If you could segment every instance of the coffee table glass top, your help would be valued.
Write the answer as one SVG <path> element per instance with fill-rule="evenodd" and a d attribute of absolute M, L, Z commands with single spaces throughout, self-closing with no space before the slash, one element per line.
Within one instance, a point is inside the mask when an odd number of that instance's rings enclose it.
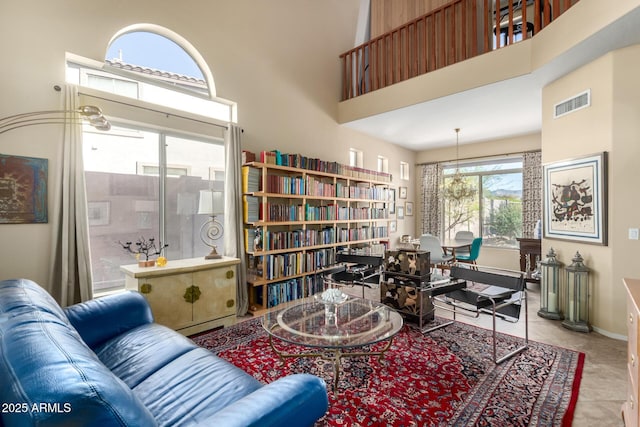
<path fill-rule="evenodd" d="M 263 316 L 262 325 L 272 336 L 291 343 L 310 347 L 337 348 L 360 347 L 391 338 L 401 330 L 403 322 L 402 317 L 392 309 L 379 303 L 349 296 L 345 300 L 334 303 L 325 303 L 319 294 L 314 296 L 292 302 L 281 309 L 271 311 Z"/>

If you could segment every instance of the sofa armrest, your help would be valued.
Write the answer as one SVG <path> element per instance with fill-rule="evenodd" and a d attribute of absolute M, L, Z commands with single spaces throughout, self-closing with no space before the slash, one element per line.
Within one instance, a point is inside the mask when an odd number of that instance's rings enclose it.
<path fill-rule="evenodd" d="M 253 426 L 268 427 L 272 426 L 303 427 L 311 426 L 324 415 L 328 408 L 328 401 L 326 383 L 320 378 L 310 374 L 295 374 L 284 377 L 264 386 L 221 410 L 214 415 L 211 420 L 212 424 L 228 427 L 242 426 L 246 427 Z"/>
<path fill-rule="evenodd" d="M 110 339 L 136 327 L 153 322 L 153 316 L 149 304 L 141 294 L 131 291 L 126 291 L 121 293 L 106 296 L 70 306 L 64 309 L 66 315 L 71 323 L 89 347 L 93 349 Z"/>

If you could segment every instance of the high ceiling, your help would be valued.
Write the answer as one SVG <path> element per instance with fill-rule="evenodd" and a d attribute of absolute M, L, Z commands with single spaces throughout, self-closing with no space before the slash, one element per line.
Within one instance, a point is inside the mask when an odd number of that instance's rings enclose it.
<path fill-rule="evenodd" d="M 634 44 L 640 43 L 640 8 L 637 8 L 568 51 L 553 61 L 527 75 L 422 103 L 348 122 L 345 126 L 415 151 L 455 145 L 455 128 L 460 128 L 460 144 L 484 141 L 537 132 L 541 130 L 542 115 L 541 98 L 542 88 L 549 83 L 610 51 Z"/>

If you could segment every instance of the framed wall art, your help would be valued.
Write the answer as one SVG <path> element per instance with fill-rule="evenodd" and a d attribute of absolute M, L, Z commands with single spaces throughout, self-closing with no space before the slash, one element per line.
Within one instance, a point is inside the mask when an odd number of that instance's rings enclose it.
<path fill-rule="evenodd" d="M 47 159 L 5 155 L 0 154 L 0 224 L 48 223 L 47 197 L 48 163 Z"/>
<path fill-rule="evenodd" d="M 413 216 L 413 202 L 405 202 L 405 215 L 408 216 Z"/>
<path fill-rule="evenodd" d="M 390 233 L 394 233 L 397 232 L 397 222 L 396 220 L 393 220 L 389 221 L 389 231 Z"/>
<path fill-rule="evenodd" d="M 607 246 L 607 153 L 603 152 L 579 158 L 551 163 L 543 165 L 544 238 L 568 240 Z"/>
<path fill-rule="evenodd" d="M 396 196 L 396 191 L 394 188 L 390 188 L 389 191 L 389 195 L 388 199 L 389 201 L 388 206 L 389 212 L 390 214 L 394 214 L 396 210 L 395 206 Z"/>
<path fill-rule="evenodd" d="M 402 199 L 406 199 L 407 197 L 407 187 L 399 187 L 399 198 Z"/>
<path fill-rule="evenodd" d="M 396 215 L 397 219 L 404 219 L 404 207 L 402 206 L 397 206 L 397 213 Z"/>

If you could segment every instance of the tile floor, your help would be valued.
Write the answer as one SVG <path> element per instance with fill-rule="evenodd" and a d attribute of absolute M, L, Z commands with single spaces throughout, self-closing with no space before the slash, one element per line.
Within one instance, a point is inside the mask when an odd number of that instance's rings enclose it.
<path fill-rule="evenodd" d="M 606 337 L 596 332 L 586 333 L 573 332 L 563 327 L 559 321 L 545 319 L 538 316 L 540 289 L 537 284 L 528 284 L 528 292 L 529 334 L 530 340 L 551 344 L 584 352 L 586 356 L 578 400 L 575 411 L 573 425 L 577 427 L 613 427 L 624 426 L 621 414 L 621 407 L 626 398 L 627 388 L 626 360 L 627 342 Z M 498 320 L 498 330 L 513 335 L 524 336 L 524 317 L 518 323 L 511 323 Z M 458 320 L 491 329 L 491 316 L 482 316 L 476 319 L 458 315 Z M 362 298 L 362 289 L 358 287 L 345 287 L 345 292 Z M 365 295 L 368 299 L 379 300 L 378 289 L 367 289 Z M 437 310 L 436 315 L 448 318 L 448 313 Z"/>

